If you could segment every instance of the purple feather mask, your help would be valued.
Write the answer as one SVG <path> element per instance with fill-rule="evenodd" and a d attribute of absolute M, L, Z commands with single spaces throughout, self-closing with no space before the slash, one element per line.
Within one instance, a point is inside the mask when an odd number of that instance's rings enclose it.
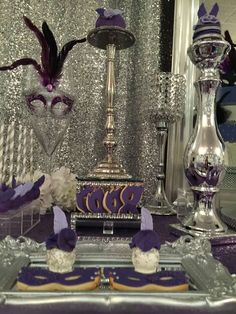
<path fill-rule="evenodd" d="M 42 31 L 35 25 L 34 25 L 30 19 L 24 16 L 24 21 L 27 27 L 35 34 L 41 47 L 41 64 L 34 59 L 28 57 L 20 59 L 14 62 L 10 65 L 0 67 L 0 71 L 12 70 L 22 65 L 32 65 L 36 71 L 39 75 L 41 82 L 42 86 L 46 87 L 49 92 L 53 91 L 56 87 L 60 78 L 61 78 L 63 66 L 68 54 L 76 44 L 85 42 L 86 38 L 72 40 L 67 43 L 62 47 L 61 51 L 58 51 L 57 43 L 53 34 L 46 22 L 44 21 L 42 25 Z"/>
<path fill-rule="evenodd" d="M 152 217 L 150 213 L 147 209 L 143 207 L 141 210 L 141 229 L 138 233 L 134 235 L 130 244 L 130 248 L 134 248 L 136 247 L 140 248 L 143 252 L 145 252 L 149 251 L 154 248 L 156 249 L 160 249 L 160 239 L 158 235 L 153 229 L 153 221 Z"/>
<path fill-rule="evenodd" d="M 65 214 L 58 206 L 54 206 L 53 208 L 54 216 L 54 231 L 49 237 L 46 242 L 46 246 L 47 250 L 50 250 L 56 248 L 66 252 L 72 252 L 74 249 L 76 245 L 77 240 L 77 236 L 75 232 L 72 229 L 68 228 L 68 223 Z"/>

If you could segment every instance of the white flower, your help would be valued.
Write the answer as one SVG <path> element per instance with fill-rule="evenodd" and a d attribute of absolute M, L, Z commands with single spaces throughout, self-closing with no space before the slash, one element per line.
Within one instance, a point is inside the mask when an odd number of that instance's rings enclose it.
<path fill-rule="evenodd" d="M 52 172 L 51 179 L 52 195 L 55 203 L 66 208 L 74 208 L 76 205 L 76 185 L 77 187 L 76 175 L 70 172 L 70 169 L 69 169 L 65 167 L 61 167 L 61 168 L 53 173 Z"/>

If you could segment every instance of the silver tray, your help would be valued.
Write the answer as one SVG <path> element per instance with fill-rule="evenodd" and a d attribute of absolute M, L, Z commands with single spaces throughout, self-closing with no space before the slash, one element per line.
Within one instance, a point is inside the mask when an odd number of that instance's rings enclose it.
<path fill-rule="evenodd" d="M 105 279 L 103 280 L 99 289 L 89 292 L 22 292 L 16 291 L 15 286 L 17 275 L 22 266 L 30 265 L 32 267 L 46 267 L 45 258 L 46 251 L 44 244 L 39 244 L 29 239 L 22 237 L 15 240 L 8 237 L 0 242 L 0 252 L 1 256 L 0 273 L 0 302 L 8 304 L 36 304 L 48 302 L 61 302 L 72 302 L 81 298 L 86 298 L 92 295 L 97 299 L 111 298 L 117 296 L 136 298 L 142 296 L 148 300 L 151 296 L 157 298 L 171 298 L 183 301 L 204 299 L 209 298 L 212 300 L 229 299 L 236 299 L 236 282 L 234 277 L 230 275 L 226 268 L 220 263 L 213 258 L 210 252 L 210 243 L 205 239 L 193 239 L 190 237 L 182 237 L 173 244 L 167 243 L 162 246 L 160 254 L 160 268 L 164 270 L 185 270 L 189 279 L 190 289 L 188 292 L 175 293 L 141 292 L 121 292 L 110 290 Z M 76 261 L 76 266 L 87 267 L 99 266 L 100 267 L 131 267 L 131 253 L 128 244 L 129 240 L 102 241 L 97 239 L 88 239 L 79 240 L 77 246 L 79 260 Z"/>

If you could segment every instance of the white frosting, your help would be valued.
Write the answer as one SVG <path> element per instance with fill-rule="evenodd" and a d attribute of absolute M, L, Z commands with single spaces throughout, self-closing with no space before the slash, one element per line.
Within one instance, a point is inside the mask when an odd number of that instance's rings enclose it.
<path fill-rule="evenodd" d="M 156 272 L 159 268 L 159 252 L 158 250 L 154 248 L 146 252 L 143 252 L 140 248 L 136 247 L 132 249 L 132 262 L 136 271 L 140 273 L 147 274 L 151 274 Z"/>
<path fill-rule="evenodd" d="M 54 248 L 55 249 L 47 250 L 47 264 L 50 271 L 60 273 L 65 273 L 70 272 L 73 270 L 73 266 L 75 262 L 76 257 L 75 250 L 74 250 L 71 252 L 67 252 Z"/>

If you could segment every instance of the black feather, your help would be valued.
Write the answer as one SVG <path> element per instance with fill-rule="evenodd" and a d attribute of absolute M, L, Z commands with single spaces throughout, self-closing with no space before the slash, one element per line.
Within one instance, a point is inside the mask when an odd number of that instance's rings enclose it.
<path fill-rule="evenodd" d="M 30 19 L 25 16 L 24 17 L 24 21 L 26 25 L 36 36 L 40 44 L 42 49 L 41 56 L 41 61 L 43 68 L 47 69 L 49 60 L 48 61 L 49 55 L 49 48 L 46 40 L 44 37 L 43 33 L 39 30 L 37 26 L 34 25 Z"/>
<path fill-rule="evenodd" d="M 12 70 L 18 67 L 19 66 L 29 65 L 33 65 L 36 70 L 37 70 L 40 75 L 42 75 L 41 67 L 37 62 L 37 61 L 31 58 L 22 58 L 12 63 L 11 65 L 5 66 L 0 67 L 0 71 L 3 71 Z"/>
<path fill-rule="evenodd" d="M 73 40 L 65 44 L 61 50 L 57 58 L 57 68 L 55 73 L 55 77 L 59 77 L 61 73 L 64 63 L 69 52 L 76 44 L 85 42 L 86 40 L 86 38 L 82 38 L 84 39 L 77 40 Z"/>
<path fill-rule="evenodd" d="M 52 32 L 45 21 L 44 21 L 42 25 L 42 28 L 44 36 L 49 47 L 49 67 L 48 71 L 50 76 L 53 77 L 57 67 L 57 46 L 55 38 Z"/>

